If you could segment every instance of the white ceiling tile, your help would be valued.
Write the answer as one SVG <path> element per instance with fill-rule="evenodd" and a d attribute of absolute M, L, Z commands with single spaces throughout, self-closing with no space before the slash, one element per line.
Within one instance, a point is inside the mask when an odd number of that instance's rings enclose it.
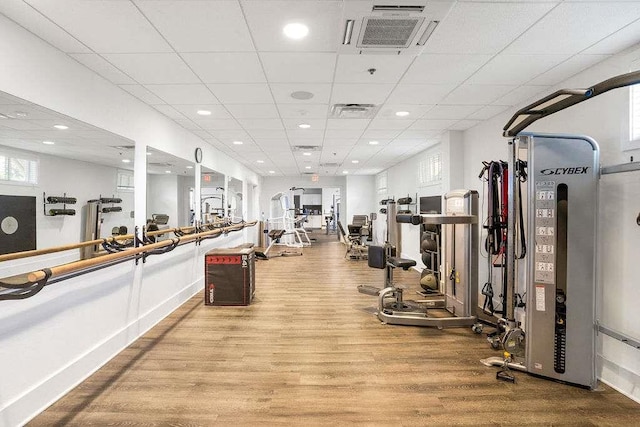
<path fill-rule="evenodd" d="M 463 119 L 482 108 L 482 105 L 436 105 L 420 118 L 427 119 Z"/>
<path fill-rule="evenodd" d="M 191 120 L 185 119 L 174 119 L 175 123 L 176 122 L 183 127 L 188 130 L 199 130 L 202 128 L 193 122 Z"/>
<path fill-rule="evenodd" d="M 379 129 L 368 129 L 359 137 L 363 139 L 377 140 L 392 139 L 398 136 L 402 132 L 401 130 L 385 129 L 387 130 Z"/>
<path fill-rule="evenodd" d="M 466 84 L 457 88 L 442 100 L 442 104 L 463 105 L 470 105 L 489 104 L 514 89 L 517 86 L 509 85 L 476 85 Z"/>
<path fill-rule="evenodd" d="M 278 118 L 279 116 L 278 111 L 275 104 L 228 104 L 227 109 L 235 118 L 240 119 L 250 118 L 253 119 L 261 119 Z"/>
<path fill-rule="evenodd" d="M 511 55 L 501 54 L 496 56 L 465 82 L 469 84 L 496 84 L 519 85 L 527 82 L 537 76 L 549 70 L 563 61 L 567 59 L 567 55 Z"/>
<path fill-rule="evenodd" d="M 504 53 L 515 54 L 576 54 L 639 18 L 640 8 L 637 2 L 599 3 L 592 3 L 561 3 L 513 43 L 505 49 Z"/>
<path fill-rule="evenodd" d="M 154 94 L 144 87 L 140 85 L 119 85 L 119 87 L 128 92 L 137 98 L 146 103 L 152 105 L 161 104 L 165 104 L 165 102 Z"/>
<path fill-rule="evenodd" d="M 192 118 L 192 121 L 197 124 L 201 128 L 207 130 L 240 130 L 241 126 L 237 122 L 235 119 L 196 119 Z"/>
<path fill-rule="evenodd" d="M 247 132 L 243 130 L 208 130 L 208 133 L 222 142 L 231 142 L 236 140 L 243 141 L 248 141 L 252 139 Z"/>
<path fill-rule="evenodd" d="M 28 0 L 27 2 L 97 53 L 130 53 L 153 52 L 172 52 L 171 48 L 139 11 L 133 3 L 122 1 L 97 1 L 67 0 L 63 2 L 46 0 Z"/>
<path fill-rule="evenodd" d="M 274 150 L 290 150 L 290 146 L 289 142 L 285 139 L 279 139 L 259 138 L 261 139 L 256 139 L 255 143 L 259 146 L 265 151 Z"/>
<path fill-rule="evenodd" d="M 186 117 L 193 120 L 208 119 L 229 119 L 233 117 L 227 112 L 224 106 L 217 104 L 189 104 L 187 105 L 172 105 L 175 109 Z M 200 110 L 206 110 L 212 113 L 208 116 L 203 116 L 196 113 Z"/>
<path fill-rule="evenodd" d="M 293 139 L 310 139 L 312 138 L 318 141 L 322 141 L 323 136 L 324 138 L 325 130 L 323 129 L 316 130 L 310 129 L 288 129 L 287 134 L 290 140 Z"/>
<path fill-rule="evenodd" d="M 445 129 L 451 126 L 458 121 L 454 119 L 445 119 L 431 120 L 425 119 L 423 120 L 418 120 L 411 125 L 410 129 L 415 130 L 440 130 Z"/>
<path fill-rule="evenodd" d="M 275 99 L 280 109 L 280 104 L 329 104 L 329 102 L 331 91 L 331 84 L 305 83 L 293 83 L 289 84 L 273 83 L 270 86 Z M 307 100 L 301 100 L 292 98 L 291 93 L 298 91 L 304 91 L 312 93 L 314 96 Z"/>
<path fill-rule="evenodd" d="M 414 104 L 433 105 L 437 104 L 450 92 L 457 86 L 453 84 L 428 85 L 408 84 L 401 83 L 395 88 L 387 100 L 387 104 Z"/>
<path fill-rule="evenodd" d="M 347 138 L 343 139 L 333 138 L 329 138 L 324 140 L 323 147 L 329 149 L 332 147 L 349 147 L 354 146 L 358 142 L 358 138 Z"/>
<path fill-rule="evenodd" d="M 640 34 L 640 18 L 634 22 L 619 30 L 580 53 L 587 54 L 614 54 L 622 51 L 638 43 L 638 34 Z"/>
<path fill-rule="evenodd" d="M 512 106 L 525 103 L 529 103 L 550 93 L 550 86 L 520 86 L 492 103 L 495 105 L 505 105 Z"/>
<path fill-rule="evenodd" d="M 186 118 L 182 113 L 178 111 L 173 107 L 169 105 L 154 105 L 155 110 L 156 109 L 167 116 L 172 119 L 186 119 Z"/>
<path fill-rule="evenodd" d="M 203 130 L 195 130 L 191 132 L 203 139 L 209 138 L 210 136 L 207 131 Z"/>
<path fill-rule="evenodd" d="M 396 139 L 404 139 L 402 140 L 410 139 L 414 139 L 428 140 L 436 137 L 442 133 L 442 130 L 424 130 L 408 129 L 399 134 Z"/>
<path fill-rule="evenodd" d="M 145 87 L 169 104 L 188 104 L 192 105 L 207 104 L 216 104 L 219 102 L 206 86 L 201 84 L 167 84 L 165 85 L 145 85 Z"/>
<path fill-rule="evenodd" d="M 424 53 L 443 53 L 494 54 L 499 52 L 530 26 L 547 13 L 556 4 L 543 2 L 535 3 L 474 3 L 458 2 L 444 20 L 439 25 L 425 46 Z"/>
<path fill-rule="evenodd" d="M 180 58 L 177 54 L 171 53 L 146 53 L 144 54 L 104 54 L 103 57 L 138 82 L 142 84 L 178 84 L 199 83 L 199 79 Z"/>
<path fill-rule="evenodd" d="M 328 117 L 329 106 L 326 104 L 308 104 L 304 105 L 298 104 L 278 104 L 276 108 L 280 111 L 280 116 L 284 119 L 322 119 Z"/>
<path fill-rule="evenodd" d="M 259 129 L 270 130 L 278 130 L 284 128 L 280 119 L 237 119 L 244 129 L 249 130 Z"/>
<path fill-rule="evenodd" d="M 325 138 L 332 139 L 346 139 L 353 138 L 357 139 L 363 134 L 362 130 L 340 129 L 326 129 L 325 134 Z"/>
<path fill-rule="evenodd" d="M 242 4 L 245 15 L 258 51 L 304 51 L 333 52 L 337 50 L 343 6 L 341 1 L 278 1 L 244 0 Z M 283 32 L 283 27 L 291 21 L 307 25 L 309 29 L 308 36 L 300 40 L 288 39 Z"/>
<path fill-rule="evenodd" d="M 409 127 L 413 122 L 413 120 L 407 120 L 395 119 L 397 120 L 389 119 L 384 119 L 376 118 L 371 121 L 368 129 L 373 130 L 403 130 Z"/>
<path fill-rule="evenodd" d="M 475 126 L 480 123 L 482 122 L 478 120 L 461 120 L 448 128 L 450 129 L 448 130 L 458 130 L 460 131 L 467 130 Z"/>
<path fill-rule="evenodd" d="M 211 84 L 207 85 L 218 99 L 224 104 L 265 104 L 273 103 L 273 98 L 267 84 L 261 83 L 257 83 L 253 84 Z"/>
<path fill-rule="evenodd" d="M 286 129 L 296 130 L 300 130 L 302 132 L 317 130 L 323 130 L 326 126 L 326 119 L 306 119 L 306 120 L 294 118 L 295 119 L 283 119 L 283 122 Z M 298 126 L 301 124 L 307 124 L 311 126 L 311 127 L 307 129 L 303 129 Z"/>
<path fill-rule="evenodd" d="M 183 53 L 181 55 L 184 60 L 204 83 L 262 83 L 266 81 L 257 53 L 253 52 L 218 52 L 216 53 Z"/>
<path fill-rule="evenodd" d="M 331 99 L 331 104 L 341 103 L 354 104 L 352 103 L 371 104 L 379 104 L 383 103 L 393 89 L 395 84 L 334 84 Z"/>
<path fill-rule="evenodd" d="M 404 120 L 414 120 L 420 117 L 432 108 L 434 105 L 400 104 L 395 104 L 385 103 L 380 109 L 376 115 L 376 119 L 392 119 L 396 120 L 400 117 L 395 114 L 398 112 L 409 112 L 408 116 L 403 117 Z"/>
<path fill-rule="evenodd" d="M 89 53 L 90 49 L 55 24 L 26 3 L 21 1 L 2 1 L 0 4 L 0 12 L 12 20 L 64 52 L 69 53 L 73 52 L 78 53 Z"/>
<path fill-rule="evenodd" d="M 141 1 L 135 1 L 144 14 L 178 52 L 244 51 L 253 51 L 253 46 L 250 35 L 243 16 L 242 10 L 238 1 Z"/>
<path fill-rule="evenodd" d="M 414 60 L 415 56 L 397 56 L 391 61 L 388 56 L 382 55 L 378 56 L 374 55 L 339 55 L 335 78 L 335 83 L 354 83 L 373 84 L 396 83 Z M 373 73 L 368 70 L 375 69 Z"/>
<path fill-rule="evenodd" d="M 287 139 L 287 135 L 285 130 L 280 130 L 258 129 L 253 130 L 249 130 L 247 131 L 252 138 L 258 139 L 262 138 L 275 139 Z"/>
<path fill-rule="evenodd" d="M 466 119 L 479 120 L 487 120 L 507 110 L 512 108 L 505 106 L 496 106 L 490 105 L 482 108 L 476 112 L 468 116 Z"/>
<path fill-rule="evenodd" d="M 366 129 L 369 124 L 372 120 L 364 119 L 327 119 L 327 129 L 343 129 L 362 130 Z"/>
<path fill-rule="evenodd" d="M 70 56 L 96 73 L 113 83 L 118 85 L 121 84 L 135 84 L 136 82 L 103 58 L 96 54 L 70 54 Z"/>
<path fill-rule="evenodd" d="M 260 56 L 268 82 L 279 83 L 302 83 L 306 82 L 315 83 L 329 83 L 333 81 L 333 77 L 336 58 L 336 54 L 332 53 L 310 52 L 262 52 Z"/>
<path fill-rule="evenodd" d="M 580 54 L 573 57 L 527 83 L 529 84 L 536 85 L 555 85 L 584 70 L 609 57 L 608 55 L 584 55 Z"/>
<path fill-rule="evenodd" d="M 425 54 L 419 56 L 402 79 L 402 83 L 419 84 L 460 84 L 469 77 L 488 61 L 491 59 L 492 55 L 454 54 Z"/>

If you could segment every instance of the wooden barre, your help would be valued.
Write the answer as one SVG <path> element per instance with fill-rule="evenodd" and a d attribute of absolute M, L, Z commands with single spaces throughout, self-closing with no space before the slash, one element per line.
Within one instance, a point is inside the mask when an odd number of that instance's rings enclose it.
<path fill-rule="evenodd" d="M 252 221 L 198 233 L 191 234 L 141 246 L 131 248 L 121 251 L 89 259 L 76 261 L 69 263 L 49 268 L 51 273 L 50 278 L 67 274 L 108 263 L 114 261 L 130 257 L 166 247 L 175 244 L 180 245 L 191 241 L 214 236 L 240 230 L 246 227 L 250 227 L 255 225 L 258 221 Z M 35 283 L 46 278 L 46 272 L 41 269 L 33 272 L 10 277 L 4 279 L 0 279 L 0 282 L 11 283 L 17 282 L 19 278 L 26 278 L 28 282 Z M 101 243 L 102 239 L 95 242 Z"/>
<path fill-rule="evenodd" d="M 104 238 L 64 245 L 41 249 L 32 250 L 0 255 L 0 262 L 13 260 L 48 254 L 76 249 L 80 249 L 86 247 L 100 245 L 105 242 L 110 243 L 125 240 L 131 240 L 137 237 L 133 234 L 128 234 L 126 235 L 112 236 Z M 189 227 L 174 228 L 147 232 L 146 236 L 154 236 L 178 232 L 191 232 L 196 228 L 193 226 L 187 226 Z"/>

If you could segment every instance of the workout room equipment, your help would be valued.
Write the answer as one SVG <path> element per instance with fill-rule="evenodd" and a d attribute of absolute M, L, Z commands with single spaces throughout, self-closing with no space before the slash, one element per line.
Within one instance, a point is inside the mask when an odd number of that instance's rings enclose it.
<path fill-rule="evenodd" d="M 283 256 L 302 255 L 302 249 L 304 245 L 301 239 L 299 231 L 295 230 L 293 212 L 288 195 L 282 192 L 279 192 L 272 196 L 270 204 L 270 217 L 267 221 L 268 226 L 268 230 L 267 234 L 270 239 L 269 247 L 262 253 L 258 253 L 258 258 L 272 258 L 278 256 Z M 275 251 L 276 246 L 280 246 L 283 250 Z"/>
<path fill-rule="evenodd" d="M 504 128 L 504 136 L 509 138 L 508 181 L 508 205 L 505 262 L 506 271 L 505 316 L 500 322 L 500 345 L 507 357 L 492 357 L 482 361 L 485 365 L 502 367 L 496 378 L 514 382 L 510 369 L 527 372 L 534 375 L 592 389 L 596 387 L 596 330 L 625 342 L 621 335 L 598 326 L 596 320 L 596 292 L 598 185 L 601 174 L 639 170 L 638 163 L 600 169 L 598 144 L 588 136 L 526 133 L 521 132 L 534 121 L 613 89 L 639 83 L 640 71 L 612 78 L 587 89 L 558 91 L 518 111 Z M 528 170 L 527 185 L 518 191 L 522 167 L 525 162 Z M 526 253 L 521 250 L 520 230 L 531 249 Z M 517 295 L 525 295 L 524 307 L 519 307 Z"/>
<path fill-rule="evenodd" d="M 340 221 L 338 221 L 338 226 L 344 242 L 347 248 L 345 254 L 345 258 L 354 260 L 367 259 L 368 255 L 368 247 L 365 241 L 371 241 L 372 239 L 371 229 L 368 215 L 354 215 L 351 224 L 347 224 L 348 233 L 346 233 Z"/>
<path fill-rule="evenodd" d="M 396 214 L 396 201 L 387 201 L 387 229 L 392 231 L 389 242 L 400 241 L 400 223 L 438 225 L 442 226 L 443 260 L 439 267 L 441 279 L 438 284 L 439 292 L 432 297 L 416 301 L 403 301 L 403 290 L 393 285 L 393 269 L 398 268 L 407 269 L 416 265 L 416 261 L 394 257 L 393 244 L 387 244 L 384 251 L 376 246 L 370 246 L 369 259 L 369 267 L 385 269 L 385 289 L 380 289 L 369 286 L 359 286 L 358 290 L 362 293 L 378 296 L 377 318 L 387 324 L 433 327 L 440 328 L 474 326 L 474 331 L 480 332 L 481 328 L 477 327 L 477 253 L 474 249 L 478 241 L 478 192 L 466 190 L 454 190 L 444 196 L 445 214 Z"/>

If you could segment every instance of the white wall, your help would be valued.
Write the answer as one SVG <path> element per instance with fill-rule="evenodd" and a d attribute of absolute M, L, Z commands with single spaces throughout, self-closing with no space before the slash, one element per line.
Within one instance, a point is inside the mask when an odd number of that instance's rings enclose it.
<path fill-rule="evenodd" d="M 373 196 L 375 193 L 375 176 L 363 176 L 353 175 L 346 177 L 346 192 L 348 200 L 348 205 L 346 211 L 346 216 L 343 220 L 343 225 L 350 224 L 354 215 L 369 215 L 373 212 L 379 211 L 377 206 L 379 201 Z"/>
<path fill-rule="evenodd" d="M 173 175 L 151 174 L 147 176 L 147 209 L 148 213 L 147 217 L 150 218 L 154 214 L 164 214 L 169 216 L 169 221 L 167 225 L 172 228 L 184 225 L 185 224 L 178 224 L 178 194 L 178 175 Z"/>
<path fill-rule="evenodd" d="M 0 426 L 20 426 L 69 390 L 202 288 L 204 271 L 203 256 L 205 251 L 216 246 L 235 246 L 243 241 L 243 233 L 233 233 L 228 236 L 204 242 L 202 246 L 185 245 L 168 254 L 152 257 L 137 266 L 131 261 L 48 286 L 36 296 L 26 300 L 0 301 Z M 143 226 L 146 218 L 146 147 L 151 146 L 178 157 L 191 160 L 196 147 L 203 147 L 203 166 L 258 185 L 262 184 L 260 177 L 153 109 L 0 15 L 0 90 L 58 112 L 75 118 L 135 141 L 135 224 Z"/>
<path fill-rule="evenodd" d="M 599 319 L 602 324 L 640 340 L 640 312 L 637 308 L 637 303 L 640 299 L 640 262 L 640 230 L 635 219 L 640 211 L 640 171 L 626 174 L 602 176 L 600 192 L 598 283 L 599 305 Z M 601 163 L 605 166 L 629 161 L 631 155 L 640 160 L 640 150 L 622 151 L 621 147 L 629 138 L 629 97 L 627 89 L 618 89 L 541 120 L 532 126 L 527 131 L 558 133 L 581 134 L 593 137 L 601 146 Z M 481 184 L 477 176 L 481 167 L 480 160 L 507 159 L 507 140 L 501 137 L 502 127 L 517 109 L 513 109 L 465 132 L 464 139 L 465 147 L 463 168 L 465 187 L 481 191 Z M 599 334 L 599 369 L 601 379 L 640 402 L 640 351 Z M 579 88 L 588 87 L 605 79 L 630 71 L 631 62 L 640 58 L 640 46 L 636 46 L 585 71 L 549 90 L 546 94 L 560 88 Z M 486 265 L 480 260 L 480 279 L 484 280 Z"/>

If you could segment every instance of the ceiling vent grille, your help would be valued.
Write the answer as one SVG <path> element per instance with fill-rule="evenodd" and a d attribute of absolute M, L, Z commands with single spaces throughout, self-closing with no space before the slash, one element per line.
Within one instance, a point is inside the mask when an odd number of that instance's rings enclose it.
<path fill-rule="evenodd" d="M 149 161 L 148 166 L 153 167 L 171 167 L 174 165 L 171 163 L 165 162 L 161 162 L 153 163 L 155 162 L 150 162 Z"/>
<path fill-rule="evenodd" d="M 319 151 L 321 150 L 321 146 L 307 145 L 294 145 L 296 146 L 292 146 L 292 150 L 295 151 L 308 151 L 306 152 L 313 151 Z"/>
<path fill-rule="evenodd" d="M 415 12 L 420 13 L 424 11 L 425 7 L 421 5 L 413 5 L 415 6 L 407 5 L 374 5 L 371 11 L 378 12 Z"/>
<path fill-rule="evenodd" d="M 331 118 L 361 119 L 366 119 L 373 118 L 380 107 L 373 104 L 335 104 L 331 108 L 331 112 L 330 114 Z"/>
<path fill-rule="evenodd" d="M 333 162 L 329 162 L 327 163 L 322 163 L 318 166 L 325 168 L 336 168 L 340 166 L 340 164 L 338 163 Z"/>
<path fill-rule="evenodd" d="M 381 47 L 388 48 L 408 48 L 425 18 L 421 17 L 398 17 L 386 16 L 384 17 L 365 17 L 363 20 L 363 25 L 357 45 L 358 47 L 369 48 Z"/>

